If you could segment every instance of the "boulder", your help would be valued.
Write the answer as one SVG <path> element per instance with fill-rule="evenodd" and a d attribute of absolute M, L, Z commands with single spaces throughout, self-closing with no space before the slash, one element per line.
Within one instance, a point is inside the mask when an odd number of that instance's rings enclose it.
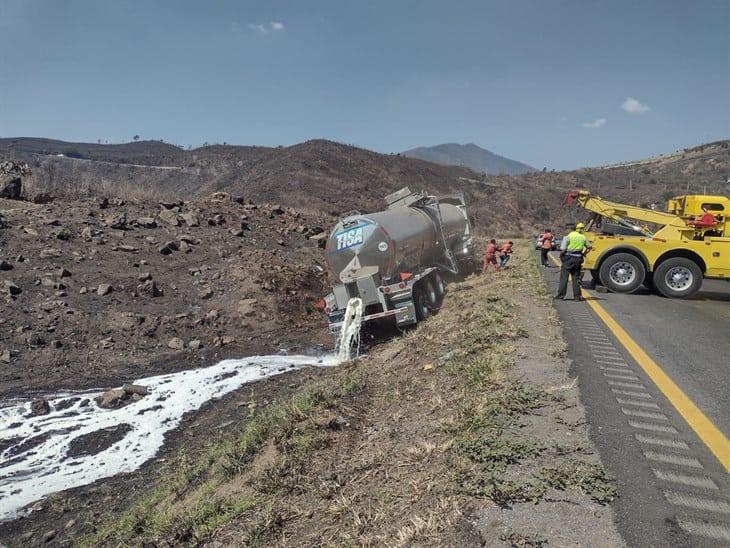
<path fill-rule="evenodd" d="M 177 212 L 172 209 L 168 209 L 164 208 L 159 212 L 158 216 L 159 220 L 175 227 L 180 226 L 180 218 Z"/>
<path fill-rule="evenodd" d="M 218 226 L 224 224 L 226 222 L 224 218 L 221 214 L 217 214 L 207 219 L 207 224 L 210 226 Z"/>
<path fill-rule="evenodd" d="M 61 278 L 69 277 L 73 275 L 71 272 L 64 268 L 61 268 L 56 271 L 56 275 Z"/>
<path fill-rule="evenodd" d="M 38 416 L 45 415 L 51 412 L 51 408 L 49 402 L 43 398 L 39 398 L 31 401 L 31 416 Z"/>
<path fill-rule="evenodd" d="M 109 284 L 105 283 L 103 283 L 98 286 L 97 290 L 97 294 L 100 296 L 105 296 L 113 292 L 113 286 Z"/>
<path fill-rule="evenodd" d="M 87 226 L 81 232 L 81 236 L 84 240 L 89 241 L 93 238 L 94 234 L 92 228 Z"/>
<path fill-rule="evenodd" d="M 173 251 L 177 251 L 179 248 L 175 241 L 168 241 L 161 246 L 158 250 L 159 254 L 167 255 L 171 254 Z"/>
<path fill-rule="evenodd" d="M 126 394 L 130 395 L 137 394 L 135 395 L 145 396 L 149 394 L 147 387 L 140 385 L 130 383 L 126 383 L 122 385 L 122 389 Z"/>
<path fill-rule="evenodd" d="M 111 389 L 98 396 L 94 399 L 100 407 L 110 409 L 120 407 L 122 406 L 127 394 L 123 389 Z"/>
<path fill-rule="evenodd" d="M 9 263 L 3 260 L 0 260 L 0 271 L 5 271 L 12 270 L 13 268 L 13 266 Z"/>
<path fill-rule="evenodd" d="M 127 220 L 126 213 L 121 213 L 123 214 L 106 219 L 105 224 L 113 229 L 121 230 L 125 230 L 127 227 Z"/>
<path fill-rule="evenodd" d="M 136 224 L 143 228 L 153 228 L 157 227 L 157 223 L 153 217 L 141 217 L 136 219 Z"/>
<path fill-rule="evenodd" d="M 185 224 L 189 227 L 196 227 L 200 226 L 200 222 L 198 216 L 193 213 L 188 212 L 180 215 L 180 217 Z"/>
<path fill-rule="evenodd" d="M 204 300 L 209 299 L 213 297 L 214 293 L 211 288 L 203 288 L 199 293 L 199 297 Z"/>
<path fill-rule="evenodd" d="M 201 341 L 196 339 L 197 340 L 192 340 L 188 343 L 188 347 L 193 350 L 198 350 L 202 347 L 202 343 Z"/>
<path fill-rule="evenodd" d="M 44 248 L 40 253 L 40 257 L 43 258 L 58 258 L 62 256 L 62 254 L 61 250 L 53 248 Z"/>
<path fill-rule="evenodd" d="M 137 294 L 140 296 L 145 296 L 153 298 L 163 296 L 164 292 L 159 287 L 154 280 L 148 279 L 144 283 L 137 285 Z"/>
<path fill-rule="evenodd" d="M 175 337 L 171 339 L 170 339 L 167 344 L 169 348 L 177 350 L 181 350 L 185 348 L 185 344 L 182 339 Z"/>
<path fill-rule="evenodd" d="M 20 200 L 22 193 L 22 185 L 20 177 L 11 175 L 0 174 L 0 198 L 3 198 L 13 200 Z"/>
<path fill-rule="evenodd" d="M 6 349 L 1 352 L 0 353 L 0 363 L 10 363 L 11 361 L 11 354 L 10 350 Z"/>
<path fill-rule="evenodd" d="M 11 280 L 5 280 L 3 283 L 3 291 L 8 295 L 12 297 L 16 296 L 22 293 L 22 289 Z"/>
<path fill-rule="evenodd" d="M 162 208 L 170 210 L 170 209 L 174 209 L 179 210 L 179 207 L 184 203 L 182 202 L 172 202 L 160 201 L 159 204 Z"/>
<path fill-rule="evenodd" d="M 123 251 L 126 252 L 138 252 L 139 248 L 129 245 L 123 244 L 117 246 L 117 250 Z"/>
<path fill-rule="evenodd" d="M 181 235 L 179 238 L 181 242 L 184 242 L 193 245 L 198 245 L 201 243 L 201 239 L 195 238 L 189 235 Z"/>

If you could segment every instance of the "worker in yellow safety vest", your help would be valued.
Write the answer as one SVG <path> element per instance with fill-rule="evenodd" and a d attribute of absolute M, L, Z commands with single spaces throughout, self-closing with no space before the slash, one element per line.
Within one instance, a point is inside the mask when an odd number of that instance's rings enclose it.
<path fill-rule="evenodd" d="M 558 291 L 556 299 L 565 299 L 567 290 L 568 278 L 570 276 L 572 280 L 573 298 L 576 302 L 584 300 L 581 294 L 581 269 L 585 253 L 590 249 L 591 245 L 583 233 L 585 225 L 579 222 L 575 226 L 575 230 L 570 232 L 567 236 L 563 237 L 560 247 L 561 268 Z"/>

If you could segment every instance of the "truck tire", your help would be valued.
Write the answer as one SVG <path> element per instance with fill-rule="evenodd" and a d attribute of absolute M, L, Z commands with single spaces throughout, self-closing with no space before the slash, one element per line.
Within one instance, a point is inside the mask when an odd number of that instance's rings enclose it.
<path fill-rule="evenodd" d="M 443 301 L 445 294 L 445 284 L 442 275 L 437 271 L 433 273 L 433 277 L 432 281 L 433 285 L 436 295 L 437 302 L 436 306 L 440 307 Z"/>
<path fill-rule="evenodd" d="M 415 309 L 416 317 L 417 322 L 423 321 L 429 317 L 430 313 L 430 309 L 427 302 L 426 294 L 423 289 L 420 285 L 413 288 L 413 300 Z"/>
<path fill-rule="evenodd" d="M 682 257 L 670 258 L 660 263 L 654 270 L 653 283 L 657 291 L 664 296 L 670 298 L 687 298 L 695 294 L 701 288 L 703 275 L 699 266 L 693 260 Z"/>
<path fill-rule="evenodd" d="M 602 284 L 609 290 L 616 293 L 630 293 L 634 291 L 643 283 L 645 276 L 645 268 L 641 260 L 632 254 L 626 253 L 617 253 L 608 257 L 603 261 L 599 270 L 599 277 Z"/>
<path fill-rule="evenodd" d="M 423 285 L 426 298 L 427 304 L 432 311 L 438 308 L 439 304 L 438 297 L 435 287 L 432 280 L 428 279 L 423 281 Z"/>

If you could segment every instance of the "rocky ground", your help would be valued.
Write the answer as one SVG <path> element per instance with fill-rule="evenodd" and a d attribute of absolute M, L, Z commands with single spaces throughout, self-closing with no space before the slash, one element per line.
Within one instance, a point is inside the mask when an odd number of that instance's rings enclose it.
<path fill-rule="evenodd" d="M 616 492 L 590 442 L 576 383 L 571 379 L 558 323 L 529 247 L 520 243 L 509 270 L 452 284 L 441 312 L 418 327 L 373 349 L 368 357 L 336 368 L 298 371 L 244 387 L 187 418 L 160 456 L 140 470 L 56 495 L 36 504 L 31 516 L 5 525 L 0 540 L 10 546 L 70 545 L 93 546 L 456 546 L 621 546 L 610 504 Z"/>
<path fill-rule="evenodd" d="M 62 388 L 103 387 L 170 370 L 207 364 L 224 357 L 276 352 L 281 348 L 298 351 L 330 342 L 323 316 L 314 306 L 326 288 L 320 244 L 333 219 L 274 204 L 253 203 L 221 192 L 192 201 L 145 203 L 103 198 L 41 204 L 0 198 L 0 393 L 3 397 Z"/>

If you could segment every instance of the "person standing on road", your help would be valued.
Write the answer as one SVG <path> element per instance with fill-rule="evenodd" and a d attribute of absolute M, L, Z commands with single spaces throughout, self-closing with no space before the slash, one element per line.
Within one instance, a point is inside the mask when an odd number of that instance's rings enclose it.
<path fill-rule="evenodd" d="M 505 268 L 507 263 L 509 260 L 510 256 L 513 252 L 513 241 L 509 241 L 500 247 L 500 261 L 499 268 L 501 269 Z"/>
<path fill-rule="evenodd" d="M 567 292 L 568 276 L 572 278 L 573 298 L 576 301 L 583 301 L 584 299 L 581 294 L 581 270 L 585 253 L 592 247 L 583 233 L 585 226 L 583 223 L 577 223 L 574 230 L 562 239 L 560 247 L 561 268 L 558 291 L 557 295 L 553 298 L 564 300 Z"/>
<path fill-rule="evenodd" d="M 554 241 L 554 236 L 550 228 L 546 228 L 543 233 L 540 237 L 539 242 L 541 263 L 543 267 L 549 267 L 548 258 L 548 254 L 552 249 Z"/>
<path fill-rule="evenodd" d="M 496 272 L 498 269 L 496 257 L 497 249 L 497 244 L 495 239 L 491 239 L 487 245 L 485 249 L 482 270 L 482 275 L 487 271 L 488 265 L 492 265 L 493 268 Z"/>

